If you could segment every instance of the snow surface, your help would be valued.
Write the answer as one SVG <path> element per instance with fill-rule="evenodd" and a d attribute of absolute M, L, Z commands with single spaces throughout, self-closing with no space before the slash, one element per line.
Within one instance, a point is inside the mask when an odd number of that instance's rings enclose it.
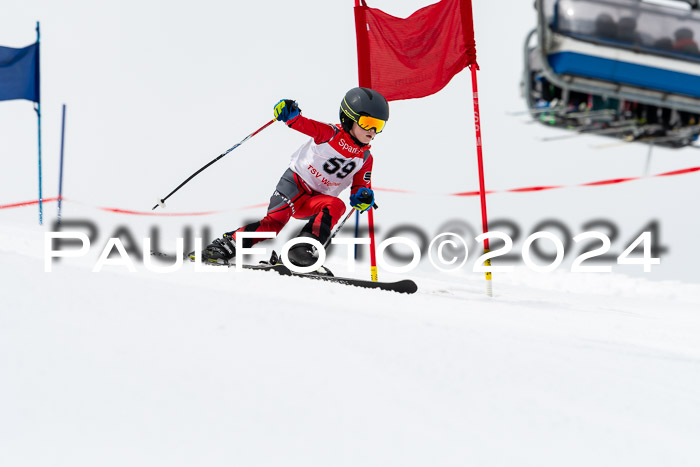
<path fill-rule="evenodd" d="M 190 263 L 177 273 L 156 275 L 139 266 L 134 274 L 114 265 L 92 274 L 94 258 L 64 259 L 49 273 L 43 273 L 42 230 L 11 227 L 2 242 L 4 298 L 0 322 L 0 461 L 7 466 L 234 465 L 504 465 L 659 465 L 690 466 L 698 464 L 697 440 L 700 433 L 700 343 L 700 288 L 675 282 L 655 282 L 618 275 L 535 274 L 525 269 L 496 276 L 497 299 L 485 297 L 483 279 L 472 274 L 439 274 L 421 269 L 413 275 L 421 290 L 413 297 L 255 272 L 195 273 Z"/>
<path fill-rule="evenodd" d="M 55 219 L 55 204 L 45 204 L 46 225 L 38 227 L 36 207 L 0 210 L 0 466 L 328 466 L 467 466 L 696 466 L 700 464 L 700 251 L 697 246 L 699 173 L 599 187 L 577 187 L 534 193 L 498 193 L 488 196 L 490 220 L 511 220 L 521 231 L 515 252 L 540 221 L 554 219 L 578 235 L 594 220 L 607 220 L 619 231 L 610 251 L 619 254 L 647 223 L 657 220 L 666 251 L 650 274 L 635 266 L 615 266 L 610 274 L 571 274 L 571 255 L 554 273 L 536 274 L 519 264 L 514 272 L 494 274 L 494 299 L 485 296 L 483 274 L 470 272 L 475 256 L 459 272 L 439 273 L 425 259 L 413 273 L 398 275 L 379 270 L 382 281 L 409 276 L 419 284 L 418 294 L 407 296 L 254 272 L 197 273 L 191 263 L 171 275 L 106 265 L 101 273 L 90 272 L 111 234 L 127 230 L 138 245 L 144 237 L 157 237 L 167 252 L 186 229 L 218 235 L 262 214 L 261 209 L 243 209 L 266 202 L 291 153 L 305 138 L 275 124 L 196 178 L 168 202 L 167 212 L 222 211 L 202 218 L 129 216 L 95 210 L 96 205 L 146 211 L 183 179 L 271 118 L 271 106 L 281 97 L 297 98 L 306 116 L 335 122 L 340 95 L 357 83 L 352 2 L 170 2 L 126 0 L 108 5 L 85 1 L 5 1 L 0 19 L 0 45 L 19 47 L 34 42 L 34 21 L 42 21 L 44 196 L 56 196 L 61 102 L 68 104 L 64 220 L 91 221 L 98 229 L 88 256 L 58 260 L 49 274 L 45 272 L 44 236 Z M 518 92 L 522 42 L 535 21 L 531 2 L 512 2 L 505 17 L 502 2 L 474 1 L 487 188 L 497 190 L 539 185 L 573 185 L 614 178 L 661 173 L 699 165 L 697 149 L 669 150 L 632 145 L 595 148 L 612 140 L 591 136 L 543 143 L 537 138 L 565 133 L 506 113 L 524 108 Z M 393 103 L 390 123 L 375 143 L 374 185 L 416 193 L 378 192 L 376 217 L 380 241 L 400 225 L 412 224 L 431 238 L 449 228 L 480 233 L 479 200 L 445 195 L 478 189 L 468 73 L 461 73 L 440 93 L 425 99 Z M 36 198 L 36 124 L 30 102 L 0 102 L 0 205 Z M 369 5 L 402 17 L 426 4 L 420 0 L 376 0 Z M 335 273 L 367 277 L 366 260 L 351 274 L 339 252 L 328 259 Z M 277 248 L 302 225 L 295 220 L 269 248 Z"/>

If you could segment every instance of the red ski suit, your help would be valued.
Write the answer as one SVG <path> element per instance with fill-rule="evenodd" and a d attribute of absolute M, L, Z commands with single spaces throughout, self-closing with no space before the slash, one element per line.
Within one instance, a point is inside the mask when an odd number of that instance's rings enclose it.
<path fill-rule="evenodd" d="M 341 126 L 321 123 L 300 115 L 287 122 L 288 126 L 312 138 L 292 155 L 289 169 L 283 174 L 271 198 L 266 216 L 259 221 L 240 228 L 232 233 L 235 239 L 237 232 L 272 232 L 279 233 L 292 217 L 299 219 L 310 218 L 299 235 L 315 238 L 324 245 L 333 228 L 345 211 L 345 203 L 337 197 L 344 189 L 350 186 L 352 195 L 361 187 L 371 188 L 371 172 L 373 160 L 369 145 L 360 146 Z M 247 248 L 264 239 L 245 239 L 243 246 Z"/>

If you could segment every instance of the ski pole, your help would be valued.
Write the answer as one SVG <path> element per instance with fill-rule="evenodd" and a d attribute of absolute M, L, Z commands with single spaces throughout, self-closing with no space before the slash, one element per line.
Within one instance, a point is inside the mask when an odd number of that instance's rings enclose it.
<path fill-rule="evenodd" d="M 331 234 L 324 244 L 323 247 L 325 250 L 331 242 L 331 241 L 342 228 L 346 221 L 351 217 L 355 210 L 352 207 L 351 209 L 335 230 L 335 231 L 331 233 Z M 378 206 L 375 202 L 373 205 L 373 209 L 378 209 Z"/>
<path fill-rule="evenodd" d="M 191 175 L 183 182 L 166 196 L 160 200 L 157 204 L 153 206 L 152 210 L 155 210 L 159 206 L 165 209 L 165 201 L 197 175 L 232 151 L 276 121 L 276 119 L 273 119 L 246 137 L 241 141 L 211 161 Z"/>

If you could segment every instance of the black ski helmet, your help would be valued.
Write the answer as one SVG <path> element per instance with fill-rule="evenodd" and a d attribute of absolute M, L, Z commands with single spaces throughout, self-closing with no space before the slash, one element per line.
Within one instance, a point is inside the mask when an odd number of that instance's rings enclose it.
<path fill-rule="evenodd" d="M 387 100 L 378 92 L 372 89 L 360 87 L 356 87 L 348 91 L 341 102 L 339 115 L 342 126 L 344 130 L 349 132 L 352 127 L 352 122 L 357 122 L 358 118 L 362 115 L 373 117 L 385 121 L 389 119 L 389 106 Z"/>

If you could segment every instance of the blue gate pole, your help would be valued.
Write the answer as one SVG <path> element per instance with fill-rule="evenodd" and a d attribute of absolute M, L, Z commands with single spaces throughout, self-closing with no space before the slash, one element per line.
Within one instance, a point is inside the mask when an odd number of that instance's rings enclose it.
<path fill-rule="evenodd" d="M 41 112 L 40 97 L 38 102 L 36 102 L 34 110 L 36 111 L 38 120 L 38 166 L 39 188 L 38 207 L 39 205 L 39 224 L 43 225 L 43 205 L 42 182 L 42 156 L 41 133 Z M 37 39 L 38 44 L 40 40 L 40 25 L 38 20 L 36 25 Z"/>
<path fill-rule="evenodd" d="M 62 192 L 63 176 L 64 154 L 64 144 L 65 126 L 66 106 L 67 105 L 63 104 L 62 109 L 62 119 L 61 136 L 60 157 L 59 180 L 58 204 L 57 221 L 60 226 L 61 221 L 62 205 Z"/>

